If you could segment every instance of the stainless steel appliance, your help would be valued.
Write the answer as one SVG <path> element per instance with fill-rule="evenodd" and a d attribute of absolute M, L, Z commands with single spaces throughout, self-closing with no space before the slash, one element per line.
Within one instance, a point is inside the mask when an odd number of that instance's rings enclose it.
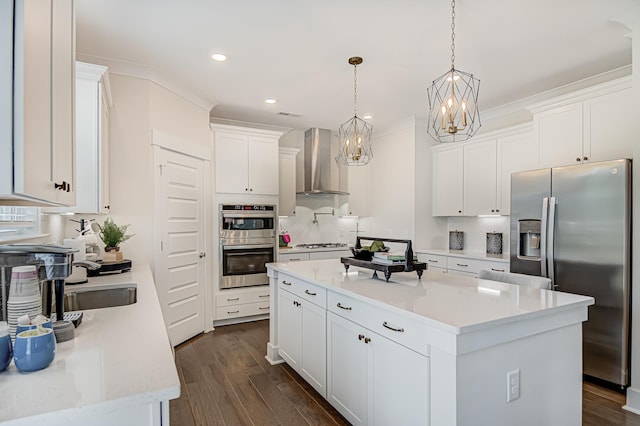
<path fill-rule="evenodd" d="M 2 319 L 7 320 L 7 299 L 12 267 L 22 265 L 36 265 L 39 278 L 42 284 L 43 312 L 48 318 L 51 314 L 52 310 L 52 293 L 55 288 L 55 295 L 56 317 L 58 321 L 64 318 L 63 306 L 64 288 L 65 279 L 72 273 L 73 255 L 77 250 L 72 248 L 52 245 L 38 245 L 17 244 L 0 246 L 0 296 L 2 300 Z"/>
<path fill-rule="evenodd" d="M 236 205 L 220 204 L 219 208 L 220 226 L 219 232 L 220 240 L 220 288 L 225 289 L 269 284 L 265 263 L 275 262 L 276 238 L 276 205 Z"/>
<path fill-rule="evenodd" d="M 511 225 L 510 272 L 551 277 L 555 290 L 591 296 L 597 301 L 590 308 L 588 321 L 583 323 L 583 366 L 585 374 L 623 386 L 629 385 L 630 270 L 631 237 L 630 228 L 631 193 L 631 160 L 617 160 L 597 163 L 538 170 L 513 174 L 511 180 Z"/>

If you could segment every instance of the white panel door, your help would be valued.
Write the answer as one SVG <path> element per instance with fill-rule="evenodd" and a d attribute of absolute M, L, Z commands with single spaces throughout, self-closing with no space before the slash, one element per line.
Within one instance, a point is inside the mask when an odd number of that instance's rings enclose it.
<path fill-rule="evenodd" d="M 156 265 L 155 282 L 170 340 L 174 346 L 204 331 L 205 327 L 205 317 L 204 313 L 205 301 L 204 219 L 203 161 L 189 156 L 161 149 L 157 149 L 156 168 L 159 181 L 158 192 L 160 211 L 155 214 L 160 222 L 155 229 L 162 229 L 160 265 Z"/>

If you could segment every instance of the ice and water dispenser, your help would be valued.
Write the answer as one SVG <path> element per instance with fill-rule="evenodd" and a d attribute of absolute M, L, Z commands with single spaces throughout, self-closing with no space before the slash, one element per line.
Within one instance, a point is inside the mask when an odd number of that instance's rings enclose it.
<path fill-rule="evenodd" d="M 541 253 L 540 249 L 541 239 L 541 220 L 518 220 L 518 258 L 533 260 L 540 260 Z"/>

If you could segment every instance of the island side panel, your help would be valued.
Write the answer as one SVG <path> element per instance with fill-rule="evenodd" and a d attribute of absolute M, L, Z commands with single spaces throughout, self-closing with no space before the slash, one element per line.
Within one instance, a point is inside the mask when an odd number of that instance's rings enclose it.
<path fill-rule="evenodd" d="M 278 317 L 278 300 L 279 296 L 278 291 L 278 271 L 271 268 L 267 268 L 268 278 L 269 276 L 270 296 L 269 327 L 269 340 L 267 344 L 267 353 L 265 357 L 268 362 L 273 365 L 283 363 L 284 359 L 279 355 L 278 344 L 278 323 L 277 325 Z"/>
<path fill-rule="evenodd" d="M 432 410 L 431 425 L 455 425 L 459 426 L 485 424 L 497 426 L 557 424 L 578 426 L 582 424 L 582 325 L 579 323 L 457 356 L 453 355 L 432 347 L 431 359 L 432 365 L 432 376 L 431 403 Z M 507 403 L 507 373 L 519 369 L 520 379 L 520 397 Z"/>

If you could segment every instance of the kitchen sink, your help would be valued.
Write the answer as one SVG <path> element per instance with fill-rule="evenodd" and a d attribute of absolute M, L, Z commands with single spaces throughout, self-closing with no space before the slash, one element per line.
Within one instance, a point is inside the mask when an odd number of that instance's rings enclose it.
<path fill-rule="evenodd" d="M 137 302 L 137 287 L 134 283 L 123 287 L 98 289 L 97 290 L 75 291 L 66 293 L 64 300 L 64 312 L 112 307 L 129 305 Z"/>

